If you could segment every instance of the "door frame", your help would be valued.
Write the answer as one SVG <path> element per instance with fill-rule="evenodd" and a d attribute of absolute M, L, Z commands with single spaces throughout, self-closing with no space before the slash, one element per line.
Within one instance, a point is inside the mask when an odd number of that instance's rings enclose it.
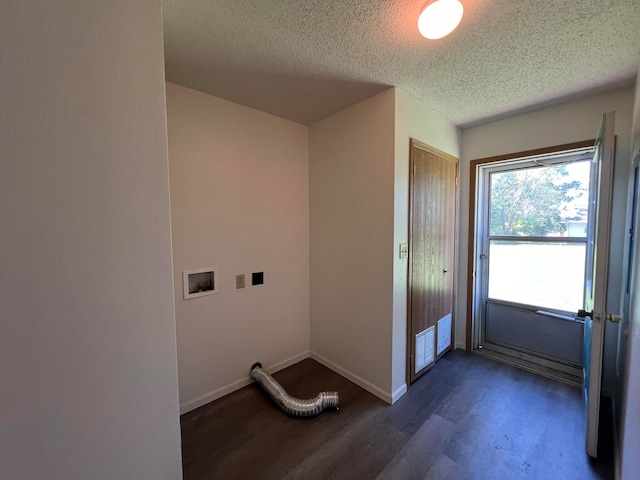
<path fill-rule="evenodd" d="M 413 364 L 412 357 L 414 346 L 412 331 L 412 279 L 413 267 L 411 251 L 413 218 L 414 212 L 413 205 L 414 185 L 414 148 L 420 149 L 449 161 L 454 161 L 456 168 L 454 210 L 454 239 L 452 272 L 453 280 L 451 324 L 451 341 L 449 347 L 439 354 L 434 354 L 434 363 L 426 367 L 423 373 L 433 366 L 435 362 L 453 348 L 455 344 L 455 314 L 458 284 L 457 279 L 457 265 L 459 240 L 458 236 L 459 228 L 458 222 L 459 206 L 459 193 L 460 159 L 452 155 L 410 137 L 409 146 L 410 157 L 409 162 L 409 179 L 408 200 L 409 204 L 408 227 L 408 253 L 409 251 L 407 274 L 407 317 L 406 340 L 406 384 L 408 389 L 417 378 L 412 379 Z"/>
<path fill-rule="evenodd" d="M 519 152 L 478 159 L 470 161 L 469 208 L 468 239 L 467 282 L 466 315 L 466 351 L 470 352 L 477 348 L 477 341 L 480 327 L 480 323 L 476 317 L 477 303 L 479 296 L 476 289 L 477 241 L 476 223 L 477 213 L 477 198 L 478 166 L 532 156 L 550 154 L 561 151 L 595 146 L 595 139 L 582 141 Z"/>

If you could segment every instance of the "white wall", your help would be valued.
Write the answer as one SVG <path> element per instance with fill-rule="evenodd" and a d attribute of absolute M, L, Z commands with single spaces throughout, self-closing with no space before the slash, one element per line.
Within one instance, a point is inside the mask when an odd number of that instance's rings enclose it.
<path fill-rule="evenodd" d="M 636 238 L 634 266 L 634 278 L 631 290 L 632 294 L 629 321 L 629 331 L 625 369 L 625 387 L 623 393 L 621 424 L 621 476 L 622 480 L 640 478 L 640 458 L 638 454 L 640 450 L 640 412 L 638 408 L 640 400 L 640 243 Z M 634 112 L 632 151 L 633 155 L 640 154 L 640 69 L 636 81 Z M 640 205 L 637 205 L 636 226 L 640 221 Z"/>
<path fill-rule="evenodd" d="M 616 124 L 617 146 L 615 169 L 611 248 L 609 280 L 608 312 L 619 313 L 622 287 L 627 195 L 629 179 L 629 167 L 633 97 L 633 89 L 627 88 L 516 116 L 462 131 L 462 157 L 460 182 L 462 186 L 460 209 L 460 222 L 458 310 L 460 314 L 456 330 L 461 334 L 465 330 L 466 292 L 469 203 L 469 164 L 471 160 L 591 139 L 595 138 L 604 112 L 616 110 Z M 606 335 L 603 389 L 614 391 L 619 383 L 615 373 L 615 361 L 617 337 L 617 326 L 607 323 Z"/>
<path fill-rule="evenodd" d="M 188 411 L 249 383 L 249 369 L 256 360 L 272 371 L 307 357 L 309 350 L 309 221 L 308 178 L 308 128 L 302 125 L 172 84 L 167 84 L 167 97 L 172 220 L 180 397 L 181 411 Z M 202 267 L 218 267 L 220 294 L 184 300 L 182 290 L 182 271 Z M 264 272 L 264 286 L 251 286 L 251 272 Z M 245 289 L 235 289 L 235 274 L 245 274 Z"/>
<path fill-rule="evenodd" d="M 395 94 L 392 88 L 312 125 L 309 134 L 310 190 L 311 322 L 311 344 L 312 356 L 389 402 L 391 397 L 394 223 L 394 116 Z"/>
<path fill-rule="evenodd" d="M 409 170 L 410 138 L 415 139 L 456 157 L 460 158 L 459 137 L 459 130 L 449 121 L 429 109 L 400 89 L 395 89 L 396 94 L 395 125 L 395 174 L 394 197 L 394 252 L 393 315 L 393 351 L 392 390 L 395 399 L 406 388 L 407 322 L 407 288 L 408 260 L 399 258 L 399 244 L 408 242 L 409 208 Z M 454 318 L 460 316 L 456 310 Z M 464 344 L 464 334 L 460 339 Z M 464 309 L 460 315 L 464 316 Z"/>
<path fill-rule="evenodd" d="M 0 42 L 2 46 L 0 85 L 0 303 L 2 323 L 0 338 L 0 479 L 178 479 L 181 475 L 174 309 L 172 284 L 170 218 L 165 112 L 161 10 L 159 1 L 70 1 L 44 2 L 5 0 L 0 5 Z"/>

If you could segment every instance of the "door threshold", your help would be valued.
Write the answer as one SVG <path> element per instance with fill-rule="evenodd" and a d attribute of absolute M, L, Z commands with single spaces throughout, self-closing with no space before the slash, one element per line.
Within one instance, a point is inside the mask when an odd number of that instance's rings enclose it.
<path fill-rule="evenodd" d="M 480 348 L 472 350 L 472 353 L 523 369 L 561 382 L 567 384 L 580 388 L 582 387 L 582 378 L 578 377 L 574 375 L 541 365 L 533 364 L 529 362 L 512 356 L 487 349 Z"/>

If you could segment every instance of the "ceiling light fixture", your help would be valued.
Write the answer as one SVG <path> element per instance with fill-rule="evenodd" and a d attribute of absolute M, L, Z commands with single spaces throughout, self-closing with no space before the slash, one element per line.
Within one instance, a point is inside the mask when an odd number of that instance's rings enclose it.
<path fill-rule="evenodd" d="M 459 0 L 436 0 L 427 4 L 418 19 L 418 29 L 423 37 L 434 40 L 441 38 L 449 34 L 457 27 L 461 20 L 463 15 L 463 6 Z"/>

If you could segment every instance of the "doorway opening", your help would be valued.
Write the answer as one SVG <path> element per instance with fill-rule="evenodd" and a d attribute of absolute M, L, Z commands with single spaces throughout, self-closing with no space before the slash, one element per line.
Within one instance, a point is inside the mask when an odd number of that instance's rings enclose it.
<path fill-rule="evenodd" d="M 541 151 L 504 159 L 488 159 L 475 165 L 475 205 L 473 249 L 473 290 L 472 314 L 473 324 L 471 344 L 475 351 L 572 384 L 581 385 L 584 348 L 584 321 L 577 313 L 584 306 L 586 273 L 590 271 L 593 220 L 589 214 L 589 206 L 593 199 L 593 141 Z"/>

